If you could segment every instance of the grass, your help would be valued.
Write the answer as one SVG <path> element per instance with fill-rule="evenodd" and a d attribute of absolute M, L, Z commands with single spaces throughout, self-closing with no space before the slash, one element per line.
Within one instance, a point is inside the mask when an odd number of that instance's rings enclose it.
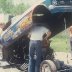
<path fill-rule="evenodd" d="M 52 40 L 51 45 L 51 47 L 55 50 L 53 51 L 60 52 L 69 52 L 70 50 L 69 40 L 68 36 L 63 33 L 65 32 L 63 32 L 57 35 L 50 40 Z"/>

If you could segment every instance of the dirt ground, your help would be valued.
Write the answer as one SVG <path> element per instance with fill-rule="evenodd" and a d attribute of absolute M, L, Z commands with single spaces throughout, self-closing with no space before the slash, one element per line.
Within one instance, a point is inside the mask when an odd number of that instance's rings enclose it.
<path fill-rule="evenodd" d="M 55 59 L 57 59 L 61 61 L 64 61 L 65 64 L 70 65 L 72 66 L 72 58 L 70 53 L 60 52 L 55 52 L 54 55 L 55 55 Z"/>
<path fill-rule="evenodd" d="M 64 61 L 64 63 L 72 66 L 72 62 L 70 53 L 60 52 L 55 52 L 54 55 L 55 55 L 55 59 L 57 59 L 61 61 Z M 5 63 L 7 65 L 9 63 L 0 61 L 0 72 L 21 72 L 21 71 L 14 67 L 8 67 L 6 68 L 2 67 Z"/>

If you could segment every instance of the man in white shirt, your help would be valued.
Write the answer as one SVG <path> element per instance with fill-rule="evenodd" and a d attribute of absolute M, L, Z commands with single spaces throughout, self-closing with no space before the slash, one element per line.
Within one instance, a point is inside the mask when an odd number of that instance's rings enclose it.
<path fill-rule="evenodd" d="M 51 33 L 51 31 L 45 27 L 43 26 L 35 26 L 35 28 L 34 26 L 30 32 L 30 39 L 29 52 L 29 65 L 28 72 L 40 72 L 39 69 L 40 71 L 40 66 L 42 53 L 43 41 L 44 40 L 42 39 L 46 40 L 50 37 Z M 45 34 L 47 35 L 43 38 L 43 36 Z"/>
<path fill-rule="evenodd" d="M 70 47 L 71 47 L 71 57 L 72 57 L 72 26 L 69 27 Z M 71 59 L 72 59 L 72 58 Z"/>

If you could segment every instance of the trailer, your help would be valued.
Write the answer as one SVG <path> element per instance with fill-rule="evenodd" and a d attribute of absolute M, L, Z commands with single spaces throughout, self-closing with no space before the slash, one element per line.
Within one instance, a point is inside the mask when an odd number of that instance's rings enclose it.
<path fill-rule="evenodd" d="M 26 72 L 27 72 L 28 66 L 28 57 L 29 51 L 28 53 L 29 48 L 28 50 L 29 46 L 29 41 L 30 41 L 27 35 L 28 35 L 29 31 L 33 26 L 33 23 L 45 23 L 46 21 L 47 25 L 46 23 L 47 28 L 49 26 L 52 33 L 52 34 L 50 38 L 54 36 L 65 29 L 65 25 L 66 23 L 66 27 L 67 29 L 70 25 L 71 27 L 72 21 L 72 0 L 44 0 L 40 1 L 36 4 L 30 8 L 25 12 L 21 15 L 21 16 L 15 23 L 11 24 L 5 29 L 1 35 L 0 42 L 3 46 L 2 51 L 3 55 L 3 59 L 5 60 L 11 65 L 13 64 L 17 66 L 17 68 L 18 68 L 25 71 Z M 63 68 L 61 64 L 63 64 L 63 63 L 54 59 L 54 54 L 53 54 L 54 52 L 52 48 L 50 46 L 50 42 L 47 49 L 45 52 L 46 53 L 47 53 L 45 57 L 46 57 L 45 61 L 42 56 L 42 62 L 40 68 L 40 72 L 63 72 L 63 69 L 66 72 L 67 70 L 71 70 L 71 68 L 69 66 L 63 65 Z M 40 15 L 41 14 L 45 14 L 42 16 L 37 17 L 36 14 Z"/>

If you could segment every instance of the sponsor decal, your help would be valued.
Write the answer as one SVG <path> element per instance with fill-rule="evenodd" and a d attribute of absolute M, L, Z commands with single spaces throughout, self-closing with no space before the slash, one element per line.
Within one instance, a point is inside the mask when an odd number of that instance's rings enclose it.
<path fill-rule="evenodd" d="M 8 32 L 3 35 L 3 40 L 6 41 L 7 41 L 12 38 L 12 37 L 14 33 L 11 29 L 8 31 Z"/>
<path fill-rule="evenodd" d="M 21 30 L 25 29 L 30 23 L 31 25 L 32 19 L 32 15 L 30 14 L 26 17 L 25 18 L 22 22 L 21 21 L 20 28 Z"/>

